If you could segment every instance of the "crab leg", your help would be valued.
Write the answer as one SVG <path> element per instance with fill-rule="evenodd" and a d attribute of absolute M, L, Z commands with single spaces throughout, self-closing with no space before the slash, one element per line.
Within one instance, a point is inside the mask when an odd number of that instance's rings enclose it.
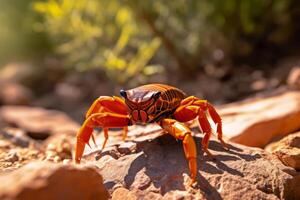
<path fill-rule="evenodd" d="M 183 146 L 185 154 L 186 157 L 189 163 L 189 169 L 191 174 L 190 176 L 192 180 L 191 184 L 192 182 L 193 184 L 196 180 L 197 170 L 197 159 L 196 161 L 197 156 L 197 152 L 195 142 L 191 134 L 191 133 L 190 129 L 183 124 L 173 119 L 162 119 L 161 124 L 162 128 L 177 139 L 183 140 Z"/>
<path fill-rule="evenodd" d="M 101 96 L 97 99 L 96 99 L 90 107 L 86 114 L 86 118 L 95 113 L 106 112 L 110 112 L 115 113 L 127 115 L 127 107 L 123 100 L 119 97 L 113 96 L 114 97 L 106 96 Z"/>
<path fill-rule="evenodd" d="M 130 120 L 128 116 L 129 115 L 125 115 L 114 113 L 105 112 L 103 113 L 95 113 L 90 115 L 85 121 L 79 131 L 77 135 L 77 141 L 75 155 L 75 159 L 76 163 L 80 163 L 81 158 L 83 154 L 85 146 L 88 142 L 91 136 L 94 127 L 100 127 L 104 128 L 104 132 L 106 132 L 107 128 L 119 128 L 126 127 L 130 124 Z M 107 139 L 106 138 L 104 145 L 105 145 Z"/>
<path fill-rule="evenodd" d="M 209 156 L 213 155 L 209 152 L 208 147 L 209 139 L 211 135 L 212 131 L 211 127 L 206 115 L 205 111 L 208 111 L 212 119 L 217 125 L 217 130 L 218 138 L 222 144 L 223 146 L 227 147 L 225 142 L 223 141 L 222 136 L 222 125 L 221 118 L 216 111 L 212 105 L 210 104 L 205 100 L 200 100 L 196 97 L 190 96 L 182 101 L 181 106 L 178 107 L 174 113 L 174 118 L 181 122 L 186 122 L 195 119 L 198 115 L 198 118 L 199 124 L 201 128 L 205 135 L 202 141 L 202 148 Z"/>
<path fill-rule="evenodd" d="M 222 137 L 223 135 L 222 126 L 222 122 L 221 118 L 215 109 L 211 104 L 206 101 L 201 100 L 197 100 L 194 104 L 199 106 L 200 107 L 202 111 L 208 111 L 208 112 L 211 117 L 211 118 L 217 126 L 217 131 L 216 131 L 218 136 L 218 140 L 220 141 L 223 146 L 223 147 L 228 148 L 227 144 L 224 141 Z M 209 128 L 205 129 L 208 131 L 211 130 L 210 126 L 208 120 L 207 123 L 205 122 L 202 123 L 207 124 L 209 125 Z M 204 112 L 205 117 L 206 119 L 206 116 Z M 200 120 L 199 121 L 200 123 Z M 208 141 L 207 142 L 208 144 Z"/>
<path fill-rule="evenodd" d="M 122 140 L 125 141 L 127 137 L 128 131 L 128 127 L 126 126 L 127 127 L 123 127 L 123 131 Z"/>
<path fill-rule="evenodd" d="M 108 139 L 108 128 L 104 128 L 103 130 L 104 134 L 104 140 L 101 150 L 103 150 L 104 149 Z"/>
<path fill-rule="evenodd" d="M 218 113 L 217 113 L 215 109 L 211 104 L 207 103 L 207 108 L 210 115 L 215 124 L 217 124 L 217 130 L 218 138 L 221 143 L 224 147 L 228 148 L 227 144 L 224 141 L 222 137 L 223 135 L 222 126 L 222 122 L 221 118 Z"/>
<path fill-rule="evenodd" d="M 112 97 L 108 96 L 100 96 L 99 98 L 95 100 L 89 109 L 86 114 L 86 118 L 95 113 L 98 113 L 109 112 L 127 115 L 127 107 L 124 101 L 124 100 L 119 97 L 115 96 Z M 104 132 L 105 140 L 102 146 L 102 148 L 103 150 L 105 146 L 108 139 L 108 128 L 104 130 Z M 125 127 L 123 127 L 123 134 L 122 138 L 124 142 L 126 138 L 128 130 L 127 126 Z"/>
<path fill-rule="evenodd" d="M 207 118 L 203 110 L 199 109 L 199 111 L 198 120 L 203 132 L 204 132 L 204 137 L 202 141 L 202 148 L 206 153 L 208 156 L 212 157 L 212 155 L 208 149 L 209 138 L 210 138 L 212 132 L 211 127 Z"/>

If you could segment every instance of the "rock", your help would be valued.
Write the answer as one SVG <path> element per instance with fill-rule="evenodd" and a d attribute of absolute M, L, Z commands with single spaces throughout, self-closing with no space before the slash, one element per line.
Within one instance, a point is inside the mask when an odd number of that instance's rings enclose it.
<path fill-rule="evenodd" d="M 31 90 L 28 88 L 24 86 L 17 83 L 4 83 L 6 84 L 1 84 L 2 86 L 0 92 L 0 101 L 2 104 L 11 105 L 26 105 L 30 104 L 33 98 L 33 94 Z"/>
<path fill-rule="evenodd" d="M 300 89 L 300 67 L 299 66 L 292 68 L 292 69 L 289 74 L 287 81 L 288 86 L 290 86 L 292 88 L 296 89 Z"/>
<path fill-rule="evenodd" d="M 137 190 L 131 191 L 125 188 L 121 187 L 120 187 L 115 190 L 114 191 L 112 195 L 112 200 L 118 200 L 122 199 L 131 200 L 136 200 L 140 199 L 151 200 L 162 199 L 162 198 L 162 196 L 160 194 L 152 192 L 148 192 L 140 190 Z M 173 195 L 172 198 L 169 198 L 166 195 L 164 196 L 168 198 L 164 198 L 163 199 L 181 199 L 176 197 L 178 196 Z"/>
<path fill-rule="evenodd" d="M 82 102 L 84 97 L 84 93 L 80 87 L 71 84 L 65 83 L 60 83 L 55 86 L 55 90 L 54 93 L 56 97 L 61 103 L 62 105 L 60 106 L 64 107 L 73 108 L 80 104 L 80 102 Z"/>
<path fill-rule="evenodd" d="M 1 66 L 0 75 L 0 80 L 4 83 L 10 82 L 11 83 L 18 83 L 22 82 L 30 77 L 31 77 L 34 72 L 34 69 L 32 65 L 28 63 L 21 63 L 13 62 L 15 63 L 10 63 L 2 67 Z"/>
<path fill-rule="evenodd" d="M 9 140 L 14 144 L 21 147 L 28 147 L 31 142 L 32 142 L 28 136 L 26 135 L 25 131 L 17 128 L 7 127 L 0 131 L 0 134 L 5 138 Z"/>
<path fill-rule="evenodd" d="M 137 197 L 128 190 L 125 188 L 118 188 L 113 192 L 112 196 L 112 200 L 118 200 L 122 199 L 131 200 L 137 200 Z"/>
<path fill-rule="evenodd" d="M 152 140 L 162 135 L 164 131 L 161 128 L 161 127 L 156 124 L 150 124 L 146 126 L 135 125 L 131 126 L 128 127 L 129 131 L 127 137 L 125 141 L 135 141 L 135 142 L 147 140 Z M 123 130 L 113 130 L 109 129 L 109 137 L 106 144 L 105 148 L 103 151 L 105 152 L 108 147 L 109 149 L 112 145 L 116 145 L 119 147 L 115 148 L 114 146 L 115 150 L 118 152 L 117 154 L 124 154 L 123 150 L 126 151 L 134 151 L 136 145 L 130 142 L 124 142 L 122 138 L 123 136 Z M 88 154 L 93 155 L 97 154 L 97 149 L 100 150 L 104 141 L 104 136 L 103 131 L 99 133 L 98 132 L 94 130 L 95 139 L 97 147 L 90 149 L 92 148 L 85 148 L 85 152 L 86 156 Z M 91 139 L 90 143 L 93 147 L 93 143 Z M 115 156 L 118 157 L 117 155 Z"/>
<path fill-rule="evenodd" d="M 15 152 L 11 153 L 10 152 L 7 156 L 6 160 L 4 161 L 11 162 L 15 162 L 19 160 L 19 157 L 17 153 Z"/>
<path fill-rule="evenodd" d="M 57 135 L 50 136 L 44 143 L 45 148 L 46 160 L 50 161 L 54 161 L 57 162 L 62 161 L 66 159 L 72 159 L 72 151 L 75 144 L 76 137 L 72 135 L 64 134 L 55 134 Z"/>
<path fill-rule="evenodd" d="M 259 91 L 264 90 L 267 88 L 268 84 L 267 79 L 261 79 L 263 80 L 258 80 L 254 81 L 251 85 L 251 89 L 255 91 Z"/>
<path fill-rule="evenodd" d="M 0 149 L 10 149 L 11 147 L 11 146 L 10 142 L 2 139 L 0 139 Z"/>
<path fill-rule="evenodd" d="M 129 154 L 133 152 L 135 152 L 136 148 L 136 143 L 132 142 L 124 142 L 126 143 L 121 143 L 118 147 L 118 151 L 122 154 Z"/>
<path fill-rule="evenodd" d="M 40 151 L 36 149 L 30 148 L 22 148 L 10 145 L 10 149 L 4 149 L 0 148 L 0 173 L 3 172 L 7 172 L 15 170 L 28 163 L 33 161 L 34 160 L 41 160 L 44 156 L 43 152 Z"/>
<path fill-rule="evenodd" d="M 226 151 L 216 139 L 211 139 L 209 147 L 214 156 L 215 160 L 211 160 L 199 150 L 198 144 L 198 175 L 197 184 L 193 187 L 188 186 L 189 179 L 188 175 L 189 171 L 187 162 L 185 158 L 182 146 L 182 142 L 178 142 L 169 135 L 164 135 L 152 141 L 147 140 L 136 142 L 137 148 L 135 152 L 115 158 L 114 155 L 110 156 L 108 152 L 96 161 L 92 161 L 82 160 L 98 167 L 103 177 L 105 185 L 112 195 L 113 199 L 119 198 L 140 199 L 230 199 L 292 199 L 298 197 L 300 184 L 299 179 L 294 178 L 299 174 L 293 169 L 283 165 L 274 155 L 267 153 L 260 149 L 247 147 L 235 144 L 229 144 L 230 150 Z M 201 145 L 201 139 L 197 138 L 196 143 Z M 150 194 L 156 197 L 150 198 Z"/>
<path fill-rule="evenodd" d="M 8 200 L 19 199 L 25 200 L 34 199 L 97 199 L 108 199 L 108 194 L 103 185 L 101 175 L 94 169 L 95 168 L 69 165 L 61 165 L 44 162 L 33 162 L 13 172 L 6 174 L 2 174 L 0 177 L 0 199 L 4 199 Z"/>
<path fill-rule="evenodd" d="M 36 139 L 46 139 L 49 135 L 58 134 L 76 134 L 79 127 L 79 125 L 66 115 L 62 112 L 53 110 L 48 110 L 41 108 L 37 107 L 15 106 L 3 106 L 0 110 L 0 117 L 3 121 L 26 131 L 29 136 Z"/>
<path fill-rule="evenodd" d="M 267 97 L 261 97 L 250 99 L 246 101 L 236 103 L 228 104 L 219 108 L 218 110 L 223 120 L 224 128 L 224 136 L 233 142 L 239 143 L 244 145 L 258 147 L 263 147 L 274 139 L 288 134 L 300 129 L 300 92 L 296 91 L 283 91 L 285 92 Z"/>
<path fill-rule="evenodd" d="M 273 67 L 270 70 L 268 77 L 272 77 L 277 79 L 282 83 L 286 82 L 288 78 L 291 73 L 292 69 L 298 66 L 300 66 L 300 60 L 299 56 L 290 56 L 283 58 Z"/>
<path fill-rule="evenodd" d="M 300 132 L 297 132 L 297 133 L 289 135 L 285 137 L 281 140 L 277 142 L 269 144 L 265 149 L 270 152 L 277 156 L 285 165 L 292 167 L 297 170 L 300 170 Z"/>

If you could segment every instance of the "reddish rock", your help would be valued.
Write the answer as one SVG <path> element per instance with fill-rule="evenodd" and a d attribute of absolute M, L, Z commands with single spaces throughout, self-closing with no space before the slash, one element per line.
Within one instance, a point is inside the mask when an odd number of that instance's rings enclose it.
<path fill-rule="evenodd" d="M 298 66 L 296 67 L 294 67 L 290 72 L 287 80 L 287 84 L 292 88 L 296 89 L 300 89 L 300 67 Z"/>
<path fill-rule="evenodd" d="M 4 83 L 9 83 L 7 82 L 14 83 L 19 83 L 24 81 L 25 80 L 30 78 L 34 72 L 35 69 L 34 68 L 31 64 L 27 63 L 13 62 L 8 64 L 4 66 L 1 66 L 0 75 L 0 80 Z"/>
<path fill-rule="evenodd" d="M 11 105 L 26 105 L 30 104 L 33 98 L 33 94 L 31 90 L 28 88 L 24 86 L 17 83 L 4 83 L 6 84 L 1 84 L 0 97 L 0 101 L 2 104 Z"/>
<path fill-rule="evenodd" d="M 172 198 L 168 198 L 167 195 L 165 195 L 164 199 L 160 194 L 153 192 L 149 192 L 141 190 L 135 190 L 131 191 L 125 188 L 122 187 L 115 189 L 112 195 L 112 200 L 119 200 L 123 199 L 130 200 L 137 200 L 141 199 L 146 200 L 154 200 L 167 199 L 171 200 L 175 199 L 179 199 L 181 198 L 176 198 L 176 196 L 172 194 Z M 167 198 L 165 198 L 166 196 Z"/>
<path fill-rule="evenodd" d="M 66 159 L 72 159 L 72 152 L 74 149 L 75 144 L 76 136 L 67 134 L 57 134 L 52 136 L 51 136 L 45 141 L 43 145 L 45 148 L 45 159 L 49 161 L 53 161 L 58 162 L 62 161 Z"/>
<path fill-rule="evenodd" d="M 215 160 L 211 160 L 198 149 L 198 183 L 192 187 L 188 187 L 189 175 L 188 165 L 182 147 L 182 142 L 178 142 L 168 134 L 151 141 L 142 141 L 136 142 L 136 149 L 125 155 L 120 154 L 119 157 L 115 157 L 115 153 L 117 146 L 112 153 L 112 157 L 107 151 L 104 155 L 97 157 L 98 161 L 88 161 L 84 159 L 82 161 L 98 166 L 99 170 L 103 177 L 105 185 L 112 195 L 113 199 L 126 197 L 134 199 L 224 199 L 295 199 L 299 197 L 300 181 L 296 177 L 300 175 L 293 169 L 285 166 L 274 156 L 259 149 L 246 147 L 245 146 L 229 144 L 230 150 L 226 152 L 218 141 L 212 139 L 209 146 L 211 151 L 214 155 Z M 197 138 L 197 144 L 201 144 L 201 139 Z"/>
<path fill-rule="evenodd" d="M 5 149 L 6 150 L 11 148 L 11 143 L 8 141 L 0 139 L 0 149 Z"/>
<path fill-rule="evenodd" d="M 29 148 L 22 148 L 14 146 L 10 143 L 9 144 L 9 148 L 1 148 L 0 146 L 0 173 L 3 172 L 7 172 L 15 170 L 30 162 L 34 160 L 41 160 L 43 157 L 43 153 L 35 149 Z"/>
<path fill-rule="evenodd" d="M 121 143 L 118 147 L 118 151 L 122 154 L 130 154 L 130 153 L 135 151 L 136 147 L 136 143 L 132 142 L 123 142 L 125 143 Z"/>
<path fill-rule="evenodd" d="M 128 190 L 125 188 L 118 188 L 113 192 L 112 196 L 112 200 L 119 200 L 123 199 L 130 200 L 137 200 L 137 197 Z"/>
<path fill-rule="evenodd" d="M 90 167 L 85 167 L 69 165 L 61 165 L 44 162 L 33 162 L 13 172 L 6 174 L 2 174 L 0 177 L 0 199 L 11 200 L 17 199 L 19 200 L 40 199 L 51 200 L 76 199 L 80 200 L 85 199 L 108 199 L 108 194 L 103 185 L 101 175 L 94 169 Z"/>
<path fill-rule="evenodd" d="M 80 105 L 80 102 L 82 102 L 85 94 L 80 87 L 71 84 L 65 83 L 60 83 L 55 86 L 55 90 L 54 93 L 56 97 L 61 103 L 63 107 L 73 108 L 77 106 L 75 105 Z"/>
<path fill-rule="evenodd" d="M 150 124 L 146 126 L 141 126 L 137 125 L 129 126 L 129 131 L 127 137 L 125 141 L 124 142 L 122 138 L 123 136 L 123 131 L 113 130 L 109 129 L 109 139 L 107 140 L 106 147 L 104 151 L 108 148 L 113 145 L 117 145 L 118 151 L 116 151 L 120 154 L 123 154 L 127 152 L 131 152 L 135 148 L 135 144 L 128 141 L 135 141 L 135 142 L 147 140 L 152 140 L 164 134 L 164 132 L 161 128 L 161 127 L 156 124 Z M 95 147 L 91 139 L 90 143 L 93 148 L 88 148 L 90 147 L 85 148 L 85 154 L 95 154 L 95 152 L 101 148 L 104 141 L 104 136 L 103 132 L 98 132 L 94 130 L 94 134 L 96 138 L 96 143 L 97 147 Z"/>
<path fill-rule="evenodd" d="M 300 132 L 293 134 L 287 136 L 281 140 L 280 141 L 269 144 L 265 149 L 270 152 L 277 156 L 285 165 L 292 167 L 297 170 L 300 170 Z"/>
<path fill-rule="evenodd" d="M 224 136 L 231 141 L 249 146 L 263 147 L 274 139 L 288 134 L 300 129 L 300 92 L 296 91 L 287 91 L 279 94 L 267 97 L 256 98 L 245 101 L 230 104 L 220 107 L 218 110 L 222 117 L 224 126 Z"/>
<path fill-rule="evenodd" d="M 0 110 L 0 117 L 3 121 L 26 131 L 31 137 L 39 139 L 44 139 L 50 135 L 55 134 L 64 134 L 62 133 L 71 134 L 76 134 L 79 127 L 79 125 L 66 115 L 62 112 L 53 110 L 48 110 L 41 108 L 37 107 L 15 106 L 3 106 Z"/>
<path fill-rule="evenodd" d="M 33 141 L 26 135 L 25 131 L 17 128 L 8 127 L 1 129 L 0 133 L 3 137 L 4 138 L 8 139 L 10 141 L 15 145 L 22 147 L 28 147 Z"/>

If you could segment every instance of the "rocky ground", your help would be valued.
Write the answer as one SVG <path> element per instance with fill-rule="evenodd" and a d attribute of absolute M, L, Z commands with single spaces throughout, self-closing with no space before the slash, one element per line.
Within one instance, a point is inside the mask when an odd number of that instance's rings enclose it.
<path fill-rule="evenodd" d="M 100 95 L 117 95 L 121 87 L 104 75 L 104 71 L 98 68 L 80 72 L 65 69 L 57 59 L 47 57 L 43 63 L 12 62 L 0 67 L 0 199 L 231 199 L 300 199 L 300 56 L 296 55 L 283 57 L 271 65 L 262 64 L 255 66 L 240 65 L 236 66 L 229 64 L 205 65 L 202 70 L 183 80 L 172 71 L 137 80 L 133 85 L 123 83 L 122 88 L 129 88 L 143 82 L 164 82 L 178 87 L 188 94 L 207 99 L 216 106 L 222 116 L 224 127 L 224 137 L 231 149 L 225 151 L 216 139 L 210 140 L 209 149 L 214 155 L 214 160 L 209 159 L 201 150 L 201 141 L 203 136 L 199 131 L 196 121 L 190 123 L 198 146 L 198 171 L 197 184 L 189 187 L 189 172 L 182 148 L 182 143 L 163 133 L 159 127 L 154 125 L 130 127 L 127 139 L 123 141 L 119 130 L 110 131 L 110 137 L 105 149 L 100 150 L 104 140 L 103 135 L 99 130 L 95 130 L 96 144 L 86 148 L 81 165 L 75 165 L 73 160 L 76 140 L 76 133 L 91 102 Z"/>
<path fill-rule="evenodd" d="M 224 136 L 228 142 L 230 150 L 223 149 L 219 142 L 213 138 L 210 142 L 209 148 L 214 155 L 213 161 L 201 151 L 201 143 L 202 135 L 196 126 L 192 124 L 198 148 L 198 170 L 197 185 L 189 186 L 189 172 L 187 163 L 184 157 L 181 141 L 174 140 L 171 136 L 164 134 L 158 126 L 154 125 L 130 127 L 128 137 L 125 142 L 122 141 L 120 131 L 116 130 L 110 132 L 109 142 L 104 150 L 100 150 L 103 140 L 103 135 L 99 132 L 96 138 L 97 146 L 87 147 L 81 165 L 74 165 L 73 160 L 76 132 L 80 125 L 62 112 L 35 107 L 19 106 L 1 106 L 0 111 L 0 199 L 110 199 L 300 199 L 300 135 L 295 131 L 300 130 L 300 112 L 299 108 L 300 92 L 296 90 L 290 90 L 286 89 L 264 97 L 251 98 L 245 101 L 218 107 L 224 121 Z M 236 143 L 245 144 L 250 148 Z"/>

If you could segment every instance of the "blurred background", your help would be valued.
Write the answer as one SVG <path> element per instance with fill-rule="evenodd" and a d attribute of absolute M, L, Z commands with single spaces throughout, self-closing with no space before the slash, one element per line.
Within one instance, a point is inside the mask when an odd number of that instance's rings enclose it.
<path fill-rule="evenodd" d="M 271 91 L 285 85 L 289 73 L 294 66 L 300 65 L 300 2 L 296 0 L 187 0 L 167 1 L 107 0 L 0 0 L 0 7 L 0 105 L 29 105 L 62 110 L 78 121 L 83 120 L 83 114 L 94 99 L 101 95 L 118 95 L 120 88 L 128 89 L 142 84 L 158 82 L 174 85 L 193 95 L 207 99 L 215 104 L 222 104 L 240 100 L 261 92 Z"/>

